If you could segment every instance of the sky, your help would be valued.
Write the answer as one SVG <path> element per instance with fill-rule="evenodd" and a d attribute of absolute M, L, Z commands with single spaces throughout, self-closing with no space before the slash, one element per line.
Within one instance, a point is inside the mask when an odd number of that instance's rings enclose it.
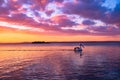
<path fill-rule="evenodd" d="M 1 43 L 12 42 L 22 42 L 41 41 L 120 41 L 120 0 L 0 0 L 0 41 Z"/>

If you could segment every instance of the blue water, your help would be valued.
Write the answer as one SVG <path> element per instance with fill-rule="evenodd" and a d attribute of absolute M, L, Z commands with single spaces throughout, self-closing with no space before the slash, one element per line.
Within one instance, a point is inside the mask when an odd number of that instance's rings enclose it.
<path fill-rule="evenodd" d="M 99 43 L 85 44 L 85 47 L 82 52 L 75 52 L 74 53 L 73 48 L 79 44 L 77 43 L 51 43 L 49 44 L 22 44 L 4 45 L 0 45 L 0 80 L 120 80 L 120 45 L 116 43 L 109 43 L 111 44 L 105 43 L 107 44 Z"/>

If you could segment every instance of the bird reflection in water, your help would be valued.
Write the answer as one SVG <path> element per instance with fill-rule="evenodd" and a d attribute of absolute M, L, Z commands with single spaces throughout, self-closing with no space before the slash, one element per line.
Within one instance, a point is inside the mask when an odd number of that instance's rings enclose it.
<path fill-rule="evenodd" d="M 80 54 L 80 59 L 83 55 L 82 51 L 73 51 L 77 54 Z"/>

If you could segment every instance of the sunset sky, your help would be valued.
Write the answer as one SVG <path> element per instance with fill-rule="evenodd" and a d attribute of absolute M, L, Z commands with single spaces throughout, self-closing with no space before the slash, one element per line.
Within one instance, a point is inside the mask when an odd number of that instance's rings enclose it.
<path fill-rule="evenodd" d="M 0 43 L 17 42 L 22 42 L 41 41 L 120 41 L 120 0 L 0 0 Z"/>

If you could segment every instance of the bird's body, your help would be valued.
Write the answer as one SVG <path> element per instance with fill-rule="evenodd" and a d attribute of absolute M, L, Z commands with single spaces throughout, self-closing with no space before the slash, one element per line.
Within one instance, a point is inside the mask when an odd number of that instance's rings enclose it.
<path fill-rule="evenodd" d="M 75 46 L 74 51 L 82 51 L 82 48 L 78 47 L 76 47 Z"/>
<path fill-rule="evenodd" d="M 82 44 L 80 44 L 79 47 L 75 47 L 74 50 L 75 51 L 82 51 L 82 46 L 84 49 L 84 45 Z"/>

